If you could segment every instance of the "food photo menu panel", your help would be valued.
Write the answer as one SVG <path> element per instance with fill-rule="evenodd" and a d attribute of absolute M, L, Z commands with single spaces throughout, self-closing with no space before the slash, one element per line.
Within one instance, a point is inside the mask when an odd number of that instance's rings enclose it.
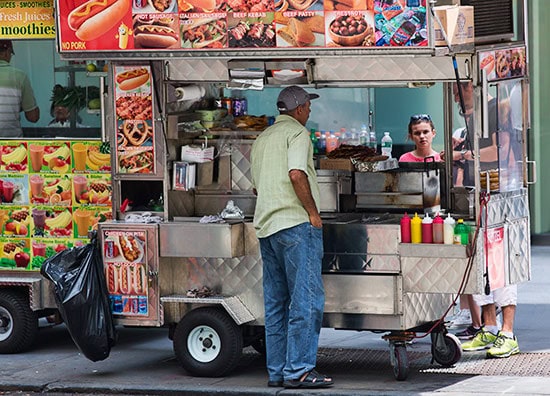
<path fill-rule="evenodd" d="M 89 231 L 96 229 L 99 222 L 112 219 L 111 199 L 112 193 L 110 167 L 110 148 L 108 144 L 97 141 L 66 141 L 62 140 L 16 141 L 0 141 L 0 268 L 27 270 L 39 270 L 45 259 L 65 249 L 87 243 Z"/>
<path fill-rule="evenodd" d="M 82 51 L 179 51 L 216 51 L 278 49 L 290 48 L 309 49 L 400 47 L 428 47 L 426 0 L 160 0 L 58 0 L 61 52 Z"/>

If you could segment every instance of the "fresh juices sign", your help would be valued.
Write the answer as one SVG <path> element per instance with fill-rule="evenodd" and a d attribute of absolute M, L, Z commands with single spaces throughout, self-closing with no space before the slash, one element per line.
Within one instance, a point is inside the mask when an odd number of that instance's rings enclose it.
<path fill-rule="evenodd" d="M 110 160 L 109 145 L 96 141 L 41 141 L 0 141 L 0 268 L 39 269 L 44 260 L 57 252 L 75 245 L 86 243 L 89 231 L 96 228 L 99 221 L 112 219 Z"/>

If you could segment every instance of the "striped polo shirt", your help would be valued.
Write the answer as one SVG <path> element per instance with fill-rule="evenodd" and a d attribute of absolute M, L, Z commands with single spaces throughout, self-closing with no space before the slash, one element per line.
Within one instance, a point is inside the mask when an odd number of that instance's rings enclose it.
<path fill-rule="evenodd" d="M 289 171 L 295 169 L 304 171 L 307 175 L 313 198 L 319 209 L 320 195 L 313 159 L 313 149 L 307 129 L 291 116 L 285 115 L 279 115 L 274 124 L 261 133 L 252 146 L 251 161 L 252 183 L 258 194 L 254 217 L 254 225 L 260 238 L 269 236 L 281 230 L 290 228 L 309 221 L 308 214 L 296 195 L 289 176 Z"/>
<path fill-rule="evenodd" d="M 6 61 L 0 59 L 0 137 L 23 137 L 20 121 L 20 112 L 34 110 L 37 106 L 33 91 L 27 76 L 23 71 L 13 67 Z"/>

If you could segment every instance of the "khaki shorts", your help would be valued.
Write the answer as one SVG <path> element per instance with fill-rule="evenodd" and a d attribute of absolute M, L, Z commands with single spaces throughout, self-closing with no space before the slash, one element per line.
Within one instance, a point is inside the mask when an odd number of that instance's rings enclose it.
<path fill-rule="evenodd" d="M 479 295 L 474 295 L 474 299 L 476 303 L 480 306 L 482 306 L 493 303 L 501 307 L 511 305 L 517 305 L 517 285 L 510 285 L 493 291 L 488 295 L 483 294 Z"/>

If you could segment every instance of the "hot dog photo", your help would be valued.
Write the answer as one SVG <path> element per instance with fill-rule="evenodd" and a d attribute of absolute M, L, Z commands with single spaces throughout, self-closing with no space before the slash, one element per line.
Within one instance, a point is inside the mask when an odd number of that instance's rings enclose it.
<path fill-rule="evenodd" d="M 119 31 L 123 31 L 125 27 L 131 26 L 132 20 L 132 0 L 88 0 L 75 7 L 73 2 L 65 0 L 59 3 L 61 19 L 60 18 L 61 41 L 61 47 L 65 50 L 116 49 L 120 49 Z"/>
<path fill-rule="evenodd" d="M 148 69 L 143 67 L 139 67 L 128 70 L 123 71 L 116 74 L 116 82 L 119 89 L 123 91 L 128 91 L 136 89 L 149 82 L 150 78 L 150 74 Z"/>
<path fill-rule="evenodd" d="M 179 34 L 178 19 L 174 15 L 168 14 L 139 14 L 134 17 L 133 25 L 134 47 L 138 49 L 143 48 L 159 49 L 175 47 L 179 47 Z"/>

